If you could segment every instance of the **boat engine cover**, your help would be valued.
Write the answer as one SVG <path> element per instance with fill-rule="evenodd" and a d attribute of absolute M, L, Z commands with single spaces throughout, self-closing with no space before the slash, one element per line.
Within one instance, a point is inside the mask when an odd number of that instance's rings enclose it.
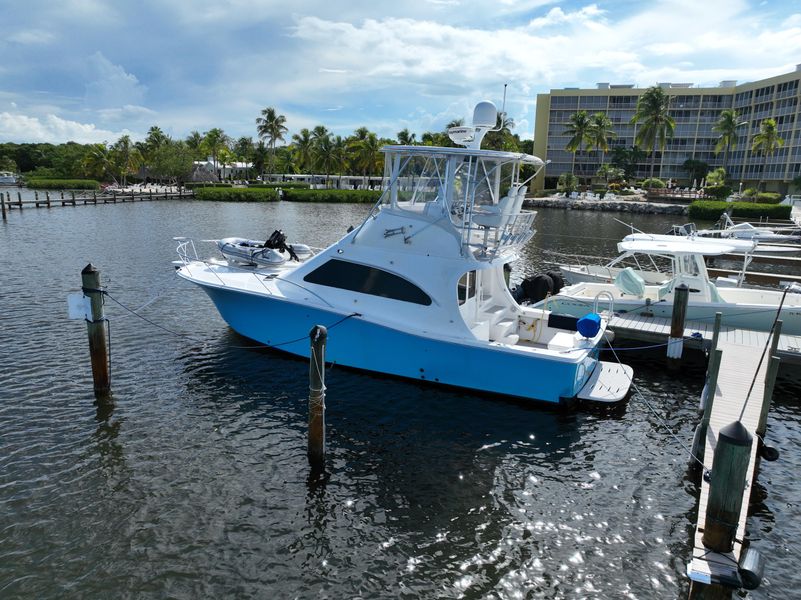
<path fill-rule="evenodd" d="M 593 338 L 600 331 L 601 325 L 601 317 L 595 313 L 589 313 L 579 319 L 577 323 L 577 330 L 584 338 Z"/>

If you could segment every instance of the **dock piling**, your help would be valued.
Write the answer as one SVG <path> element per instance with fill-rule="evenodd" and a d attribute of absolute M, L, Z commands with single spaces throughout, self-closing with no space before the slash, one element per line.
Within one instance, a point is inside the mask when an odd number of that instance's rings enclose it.
<path fill-rule="evenodd" d="M 735 421 L 720 429 L 714 455 L 710 481 L 710 487 L 702 543 L 706 548 L 719 553 L 727 553 L 733 550 L 743 499 L 743 494 L 747 481 L 751 449 L 753 442 L 753 437 L 741 422 Z"/>
<path fill-rule="evenodd" d="M 702 398 L 703 408 L 703 416 L 701 421 L 697 427 L 693 441 L 692 455 L 691 459 L 693 466 L 700 464 L 692 459 L 692 456 L 703 464 L 705 452 L 706 437 L 712 412 L 713 404 L 722 357 L 723 351 L 715 348 L 710 355 L 707 377 L 707 381 Z"/>
<path fill-rule="evenodd" d="M 5 221 L 7 220 L 6 207 L 5 197 L 1 192 L 0 195 L 0 210 L 2 214 L 2 220 Z"/>
<path fill-rule="evenodd" d="M 670 334 L 667 349 L 668 362 L 671 367 L 677 368 L 682 355 L 683 347 L 684 328 L 689 294 L 689 289 L 685 284 L 681 284 L 674 289 L 674 298 Z"/>
<path fill-rule="evenodd" d="M 313 472 L 320 473 L 324 472 L 325 454 L 325 386 L 324 382 L 325 368 L 325 349 L 327 338 L 327 328 L 317 324 L 311 330 L 309 334 L 311 346 L 310 351 L 309 376 L 309 421 L 308 444 L 308 459 Z"/>
<path fill-rule="evenodd" d="M 109 366 L 107 342 L 107 323 L 104 313 L 100 273 L 90 262 L 81 272 L 83 293 L 90 298 L 91 305 L 92 321 L 87 320 L 87 329 L 95 395 L 99 398 L 105 398 L 109 396 L 111 391 L 110 384 Z"/>
<path fill-rule="evenodd" d="M 22 202 L 21 193 L 19 190 L 17 193 L 17 204 L 19 209 L 21 210 L 22 208 Z"/>

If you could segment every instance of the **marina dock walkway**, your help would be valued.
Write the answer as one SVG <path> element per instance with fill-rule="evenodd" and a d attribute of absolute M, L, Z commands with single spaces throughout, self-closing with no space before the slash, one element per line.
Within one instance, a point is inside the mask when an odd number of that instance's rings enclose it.
<path fill-rule="evenodd" d="M 770 333 L 721 326 L 716 348 L 721 351 L 720 366 L 704 440 L 703 466 L 706 473 L 712 470 L 715 449 L 721 428 L 739 421 L 753 437 L 742 500 L 733 549 L 726 553 L 715 552 L 704 546 L 703 541 L 711 485 L 704 478 L 701 483 L 696 526 L 694 530 L 692 557 L 687 567 L 687 575 L 694 582 L 702 584 L 718 584 L 736 589 L 743 586 L 739 564 L 744 548 L 746 523 L 750 496 L 757 474 L 757 453 L 760 446 L 757 433 L 760 427 L 760 420 L 766 393 L 766 377 L 769 361 L 768 353 L 764 352 L 770 341 Z M 658 343 L 667 341 L 670 331 L 670 320 L 658 318 L 624 314 L 612 317 L 609 325 L 618 338 Z M 686 347 L 699 349 L 711 347 L 714 325 L 704 321 L 686 321 L 684 333 Z M 774 355 L 779 356 L 782 363 L 801 364 L 801 336 L 780 335 Z M 732 489 L 739 487 L 734 483 Z"/>
<path fill-rule="evenodd" d="M 623 314 L 612 317 L 609 322 L 609 328 L 620 338 L 655 343 L 667 342 L 671 324 L 669 319 L 636 315 Z M 764 348 L 768 341 L 769 334 L 765 332 L 740 329 L 721 325 L 718 347 L 722 348 L 723 343 L 745 346 L 749 348 L 752 354 L 758 354 L 755 350 Z M 695 349 L 707 348 L 711 342 L 713 334 L 713 323 L 709 321 L 685 321 L 684 347 Z M 801 364 L 801 336 L 782 334 L 779 339 L 777 354 L 784 364 Z"/>
<path fill-rule="evenodd" d="M 743 550 L 746 522 L 749 506 L 749 499 L 754 480 L 757 451 L 759 447 L 756 434 L 763 402 L 768 360 L 759 361 L 761 354 L 753 345 L 727 340 L 719 340 L 718 347 L 722 352 L 720 371 L 714 396 L 709 425 L 706 434 L 704 457 L 704 471 L 712 471 L 715 448 L 720 429 L 738 420 L 754 437 L 746 477 L 746 485 L 735 537 L 734 549 L 730 552 L 723 554 L 710 551 L 702 542 L 705 527 L 707 506 L 711 484 L 702 479 L 692 559 L 687 568 L 687 575 L 694 581 L 702 583 L 727 583 L 739 588 L 738 564 Z M 749 342 L 749 338 L 743 337 L 740 341 Z M 754 375 L 759 364 L 759 371 Z"/>

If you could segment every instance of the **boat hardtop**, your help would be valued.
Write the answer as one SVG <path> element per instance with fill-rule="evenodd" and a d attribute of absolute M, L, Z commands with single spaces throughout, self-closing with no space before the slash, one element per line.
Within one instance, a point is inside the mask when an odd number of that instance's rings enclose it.
<path fill-rule="evenodd" d="M 547 310 L 519 305 L 512 297 L 504 276 L 504 267 L 517 259 L 520 248 L 531 239 L 536 212 L 523 209 L 527 184 L 544 165 L 539 158 L 527 154 L 480 149 L 482 137 L 497 126 L 498 114 L 493 104 L 485 102 L 475 106 L 473 126 L 451 129 L 451 140 L 464 147 L 385 146 L 383 194 L 362 223 L 338 241 L 307 260 L 270 275 L 189 258 L 184 251 L 178 275 L 201 286 L 211 297 L 224 319 L 242 335 L 302 356 L 309 356 L 308 343 L 301 338 L 314 324 L 338 328 L 329 335 L 328 359 L 342 365 L 488 392 L 555 402 L 577 397 L 614 402 L 626 397 L 632 376 L 630 367 L 600 362 L 597 355 L 605 333 L 605 322 L 596 315 L 560 318 Z"/>

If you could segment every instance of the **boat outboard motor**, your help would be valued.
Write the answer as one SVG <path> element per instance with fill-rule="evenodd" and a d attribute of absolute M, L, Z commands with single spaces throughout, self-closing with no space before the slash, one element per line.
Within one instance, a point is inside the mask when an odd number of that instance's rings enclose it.
<path fill-rule="evenodd" d="M 561 271 L 556 270 L 554 271 L 547 271 L 546 275 L 552 278 L 553 283 L 553 287 L 552 294 L 558 294 L 565 286 L 565 282 L 563 277 Z"/>
<path fill-rule="evenodd" d="M 532 277 L 524 279 L 519 287 L 522 290 L 521 299 L 530 301 L 535 303 L 545 299 L 548 294 L 552 294 L 554 289 L 554 281 L 548 274 L 539 274 Z"/>
<path fill-rule="evenodd" d="M 265 242 L 264 247 L 277 250 L 281 252 L 287 251 L 289 254 L 291 259 L 300 262 L 299 258 L 292 248 L 292 247 L 286 244 L 286 235 L 280 230 L 275 230 Z"/>

